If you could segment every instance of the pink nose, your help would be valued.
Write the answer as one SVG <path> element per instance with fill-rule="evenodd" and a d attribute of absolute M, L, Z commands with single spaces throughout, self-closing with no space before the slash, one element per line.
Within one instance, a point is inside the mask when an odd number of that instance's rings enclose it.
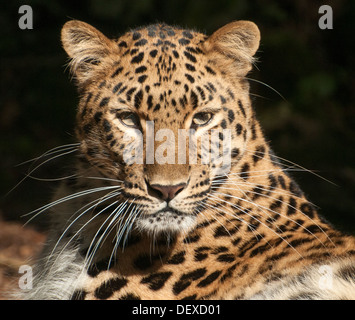
<path fill-rule="evenodd" d="M 177 194 L 183 190 L 186 185 L 185 183 L 181 183 L 183 184 L 173 185 L 169 185 L 167 186 L 155 184 L 149 186 L 157 193 L 158 197 L 166 201 L 169 201 L 173 199 Z"/>

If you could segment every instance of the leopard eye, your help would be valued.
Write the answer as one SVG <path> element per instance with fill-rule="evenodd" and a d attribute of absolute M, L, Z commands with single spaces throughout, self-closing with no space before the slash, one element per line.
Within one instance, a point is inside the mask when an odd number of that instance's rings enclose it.
<path fill-rule="evenodd" d="M 132 112 L 122 112 L 117 114 L 117 118 L 121 121 L 121 123 L 128 127 L 138 128 L 139 126 L 139 119 L 137 115 Z"/>
<path fill-rule="evenodd" d="M 193 117 L 192 122 L 192 126 L 195 127 L 207 125 L 212 119 L 213 118 L 213 114 L 210 112 L 199 112 Z"/>

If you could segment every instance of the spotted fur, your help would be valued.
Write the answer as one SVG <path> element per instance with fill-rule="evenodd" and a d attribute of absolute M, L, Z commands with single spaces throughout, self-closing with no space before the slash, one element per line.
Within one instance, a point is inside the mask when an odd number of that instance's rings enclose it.
<path fill-rule="evenodd" d="M 70 66 L 80 93 L 76 135 L 79 143 L 66 149 L 78 153 L 75 175 L 62 185 L 56 195 L 56 201 L 40 210 L 50 209 L 53 222 L 50 236 L 35 273 L 34 288 L 23 295 L 25 299 L 297 299 L 340 299 L 355 298 L 354 238 L 341 233 L 323 220 L 288 173 L 288 167 L 282 164 L 273 153 L 265 139 L 252 107 L 246 77 L 252 66 L 260 38 L 258 28 L 252 22 L 242 21 L 230 23 L 209 36 L 195 31 L 161 24 L 155 24 L 130 31 L 112 41 L 90 25 L 79 21 L 68 21 L 62 29 L 62 43 L 70 58 Z M 122 123 L 122 111 L 144 135 L 147 121 L 154 121 L 154 130 L 168 128 L 177 136 L 179 129 L 196 128 L 196 134 L 218 128 L 231 130 L 232 148 L 232 163 L 229 174 L 221 174 L 219 165 L 214 163 L 178 164 L 124 163 L 124 152 L 133 149 L 133 142 L 123 139 L 126 132 L 133 129 Z M 332 269 L 332 287 L 321 287 L 322 265 Z M 203 126 L 193 125 L 196 114 L 213 113 L 212 120 Z M 143 149 L 144 159 L 161 144 L 147 148 L 145 139 Z"/>

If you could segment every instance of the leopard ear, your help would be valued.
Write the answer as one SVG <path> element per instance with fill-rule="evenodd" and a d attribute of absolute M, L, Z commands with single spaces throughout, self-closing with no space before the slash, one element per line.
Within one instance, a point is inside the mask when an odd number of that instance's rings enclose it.
<path fill-rule="evenodd" d="M 70 64 L 70 68 L 79 85 L 83 85 L 86 81 L 91 79 L 98 74 L 105 64 L 110 62 L 109 56 L 117 50 L 117 46 L 99 31 L 90 25 L 84 22 L 76 20 L 65 22 L 61 32 L 61 38 L 64 49 L 71 59 Z"/>
<path fill-rule="evenodd" d="M 235 21 L 224 26 L 213 33 L 205 42 L 205 47 L 210 55 L 212 60 L 226 68 L 234 67 L 232 71 L 238 76 L 244 76 L 251 70 L 254 59 L 253 57 L 259 47 L 260 37 L 260 32 L 257 26 L 253 22 L 247 21 Z"/>

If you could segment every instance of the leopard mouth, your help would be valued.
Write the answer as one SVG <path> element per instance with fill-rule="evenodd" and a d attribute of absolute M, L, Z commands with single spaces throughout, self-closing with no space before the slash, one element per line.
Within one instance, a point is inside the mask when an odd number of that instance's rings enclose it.
<path fill-rule="evenodd" d="M 135 221 L 136 225 L 139 230 L 144 231 L 155 233 L 170 233 L 185 232 L 191 229 L 195 225 L 196 217 L 195 215 L 185 213 L 167 206 L 164 208 L 152 214 L 146 215 L 142 215 Z"/>
<path fill-rule="evenodd" d="M 166 214 L 171 214 L 177 217 L 179 216 L 188 215 L 188 214 L 183 212 L 170 207 L 171 206 L 166 206 L 166 207 L 160 210 L 153 214 L 153 215 Z"/>

